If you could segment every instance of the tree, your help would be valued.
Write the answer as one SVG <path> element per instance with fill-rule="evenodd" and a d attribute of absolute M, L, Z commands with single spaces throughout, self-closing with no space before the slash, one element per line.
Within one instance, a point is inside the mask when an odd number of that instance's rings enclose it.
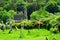
<path fill-rule="evenodd" d="M 0 18 L 5 24 L 6 22 L 6 21 L 10 20 L 14 14 L 16 12 L 11 11 L 7 12 L 6 10 L 1 10 L 0 13 Z M 11 13 L 12 13 L 12 14 L 11 15 Z"/>
<path fill-rule="evenodd" d="M 10 14 L 6 11 L 4 10 L 5 11 L 1 11 L 0 14 L 0 18 L 4 23 L 10 18 Z"/>
<path fill-rule="evenodd" d="M 26 3 L 26 1 L 29 2 L 33 2 L 33 0 L 24 0 Z"/>
<path fill-rule="evenodd" d="M 30 19 L 30 17 L 31 13 L 40 9 L 40 5 L 36 3 L 32 3 L 34 4 L 27 6 L 27 14 L 28 12 L 27 16 L 28 14 L 28 19 Z"/>
<path fill-rule="evenodd" d="M 8 11 L 11 10 L 15 10 L 16 12 L 16 6 L 17 8 L 16 4 L 16 0 L 8 0 L 4 6 L 3 7 L 4 9 Z"/>
<path fill-rule="evenodd" d="M 50 13 L 54 13 L 60 11 L 58 9 L 60 8 L 55 4 L 51 4 L 46 7 L 46 11 L 48 11 Z"/>
<path fill-rule="evenodd" d="M 24 7 L 24 4 L 17 4 L 17 11 L 23 11 Z"/>

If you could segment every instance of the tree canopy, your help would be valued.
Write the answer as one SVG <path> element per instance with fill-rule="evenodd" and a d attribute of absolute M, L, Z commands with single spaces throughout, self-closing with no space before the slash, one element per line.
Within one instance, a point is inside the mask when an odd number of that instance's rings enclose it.
<path fill-rule="evenodd" d="M 29 20 L 31 16 L 32 18 L 35 14 L 37 18 L 37 19 L 41 17 L 42 14 L 42 18 L 44 15 L 46 18 L 45 13 L 49 13 L 47 14 L 52 13 L 56 13 L 60 12 L 60 0 L 0 0 L 0 16 L 1 14 L 0 19 L 6 21 L 8 21 L 5 19 L 8 19 L 12 16 L 8 16 L 8 15 L 12 15 L 13 17 L 13 15 L 18 13 L 18 14 L 22 11 L 23 12 L 25 6 L 27 9 L 27 13 Z M 37 17 L 38 14 L 39 17 Z M 41 12 L 43 11 L 43 13 Z M 41 10 L 42 8 L 42 11 Z M 2 16 L 2 14 L 3 14 L 3 15 Z M 13 19 L 14 18 L 12 18 L 12 19 Z"/>

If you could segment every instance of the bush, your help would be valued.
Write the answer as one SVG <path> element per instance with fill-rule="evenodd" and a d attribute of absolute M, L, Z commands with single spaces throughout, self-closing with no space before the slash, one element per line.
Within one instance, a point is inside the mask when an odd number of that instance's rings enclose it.
<path fill-rule="evenodd" d="M 44 28 L 50 30 L 50 28 L 55 27 L 56 24 L 58 24 L 58 28 L 60 24 L 59 19 L 60 21 L 59 16 L 54 15 L 56 16 L 52 15 L 54 16 L 52 16 L 47 18 L 41 18 L 38 20 L 32 19 L 34 20 L 24 20 L 18 23 L 13 23 L 13 28 L 17 27 L 20 28 L 22 24 L 24 27 L 24 28 L 28 28 L 26 29 L 31 28 L 38 28 L 39 24 L 41 28 Z M 52 17 L 52 18 L 51 19 L 51 17 Z"/>
<path fill-rule="evenodd" d="M 6 26 L 5 24 L 1 24 L 0 22 L 0 29 L 4 31 L 4 30 Z"/>
<path fill-rule="evenodd" d="M 4 23 L 11 17 L 9 13 L 5 10 L 1 11 L 0 12 L 0 18 Z"/>
<path fill-rule="evenodd" d="M 13 23 L 12 25 L 14 29 L 16 27 L 21 28 L 21 26 L 25 26 L 23 27 L 27 29 L 37 28 L 39 27 L 37 26 L 42 24 L 43 26 L 43 22 L 42 22 L 35 20 L 24 20 L 18 23 Z"/>
<path fill-rule="evenodd" d="M 21 28 L 21 26 L 22 26 L 27 29 L 30 28 L 34 27 L 32 25 L 32 21 L 28 20 L 24 20 L 18 23 L 14 23 L 12 24 L 13 28 L 18 27 L 16 28 Z"/>
<path fill-rule="evenodd" d="M 49 14 L 47 11 L 46 12 L 44 8 L 41 8 L 40 10 L 33 12 L 30 16 L 31 19 L 39 20 L 41 18 L 46 18 L 50 15 Z"/>
<path fill-rule="evenodd" d="M 25 29 L 26 28 L 32 28 L 33 26 L 32 27 L 32 22 L 29 20 L 23 20 L 20 25 L 23 25 Z"/>
<path fill-rule="evenodd" d="M 32 25 L 34 28 L 38 28 L 39 24 L 41 27 L 43 24 L 43 22 L 38 20 L 32 20 Z"/>
<path fill-rule="evenodd" d="M 13 23 L 12 26 L 13 28 L 18 27 L 19 29 L 21 25 L 19 24 L 21 23 Z"/>
<path fill-rule="evenodd" d="M 58 27 L 60 25 L 60 21 L 58 20 L 60 20 L 60 16 L 58 15 L 52 16 L 54 18 L 51 18 L 51 20 L 49 22 L 53 28 L 57 23 Z"/>
<path fill-rule="evenodd" d="M 51 20 L 47 19 L 44 19 L 43 24 L 44 22 L 44 28 L 49 30 L 51 28 L 51 24 L 48 22 Z"/>
<path fill-rule="evenodd" d="M 8 25 L 4 27 L 7 29 L 10 29 L 10 25 Z"/>
<path fill-rule="evenodd" d="M 59 33 L 58 28 L 52 28 L 49 30 L 53 33 L 58 33 L 58 31 Z"/>

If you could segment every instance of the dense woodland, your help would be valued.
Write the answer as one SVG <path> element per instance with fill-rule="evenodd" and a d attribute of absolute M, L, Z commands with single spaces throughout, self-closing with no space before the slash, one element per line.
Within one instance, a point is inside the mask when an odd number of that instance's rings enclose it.
<path fill-rule="evenodd" d="M 27 9 L 28 20 L 29 19 L 38 19 L 42 18 L 49 17 L 50 13 L 52 15 L 59 14 L 60 10 L 60 0 L 0 0 L 0 20 L 3 20 L 5 23 L 8 19 L 9 21 L 12 17 L 13 20 L 13 15 L 16 14 L 21 14 L 19 13 L 23 12 L 25 6 Z"/>

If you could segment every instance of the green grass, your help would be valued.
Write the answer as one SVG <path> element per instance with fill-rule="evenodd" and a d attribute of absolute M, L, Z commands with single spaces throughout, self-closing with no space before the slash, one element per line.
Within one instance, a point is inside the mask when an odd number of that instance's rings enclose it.
<path fill-rule="evenodd" d="M 5 32 L 1 31 L 0 32 L 0 40 L 46 40 L 46 38 L 47 36 L 49 40 L 53 40 L 54 37 L 56 40 L 60 40 L 60 33 L 56 34 L 52 35 L 54 34 L 49 31 L 45 29 L 39 29 L 41 30 L 35 29 L 34 28 L 32 32 L 32 28 L 28 34 L 28 30 L 25 30 L 24 28 L 23 37 L 24 38 L 20 38 L 20 30 L 15 30 L 14 28 L 11 34 L 7 33 L 10 31 L 8 30 L 3 31 Z"/>

